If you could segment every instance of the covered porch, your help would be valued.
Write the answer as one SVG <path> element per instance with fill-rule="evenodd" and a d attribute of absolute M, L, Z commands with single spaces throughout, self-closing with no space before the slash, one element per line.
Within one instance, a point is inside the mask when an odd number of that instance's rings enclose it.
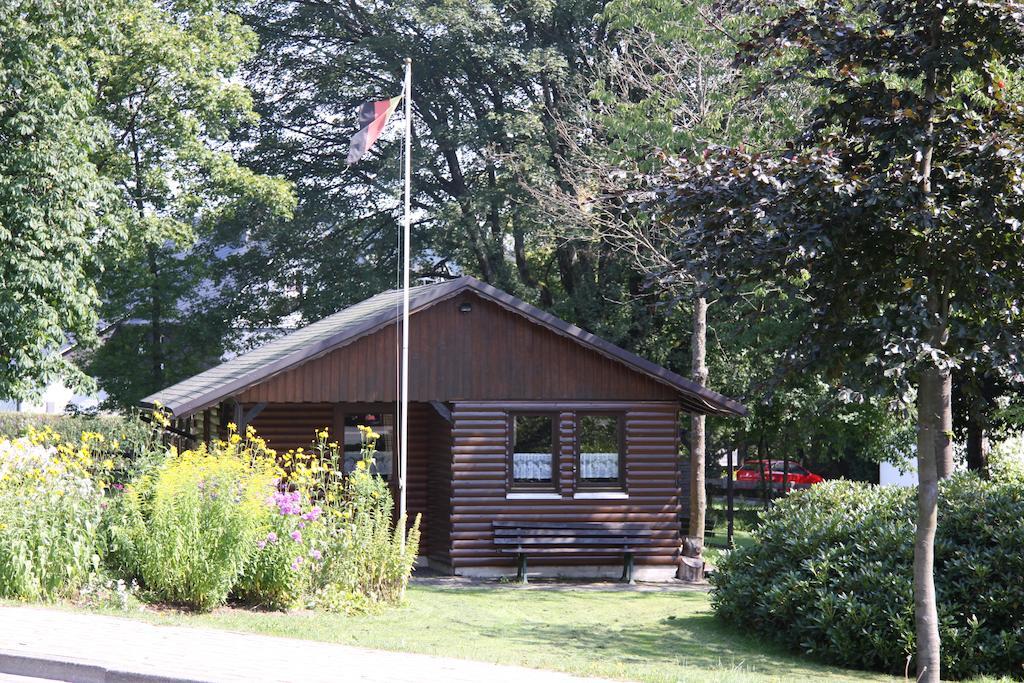
<path fill-rule="evenodd" d="M 281 403 L 228 401 L 193 416 L 182 431 L 203 435 L 204 440 L 226 435 L 228 422 L 234 422 L 242 433 L 249 425 L 279 453 L 302 448 L 308 451 L 316 440 L 317 431 L 327 428 L 331 440 L 341 445 L 344 455 L 344 472 L 349 473 L 360 458 L 362 443 L 358 425 L 371 427 L 380 434 L 375 459 L 376 472 L 389 480 L 397 516 L 399 491 L 398 416 L 396 402 L 347 402 L 343 403 L 311 402 Z M 452 436 L 450 411 L 444 403 L 435 402 L 411 402 L 409 408 L 409 450 L 407 462 L 406 499 L 409 525 L 418 514 L 421 518 L 421 557 L 443 570 L 449 567 Z"/>

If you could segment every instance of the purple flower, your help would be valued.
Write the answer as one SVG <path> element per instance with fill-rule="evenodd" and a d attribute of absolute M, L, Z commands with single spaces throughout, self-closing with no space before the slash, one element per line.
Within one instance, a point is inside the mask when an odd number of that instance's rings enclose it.
<path fill-rule="evenodd" d="M 278 539 L 277 535 L 273 532 L 269 532 L 266 537 L 266 541 L 270 543 L 276 543 Z"/>
<path fill-rule="evenodd" d="M 305 527 L 305 522 L 303 521 L 299 521 L 298 524 L 298 528 L 300 529 L 304 529 Z"/>
<path fill-rule="evenodd" d="M 316 549 L 312 549 L 309 554 L 311 558 L 315 560 L 319 560 L 322 559 L 322 552 Z"/>
<path fill-rule="evenodd" d="M 261 540 L 257 542 L 258 549 L 264 549 L 267 543 L 265 540 Z"/>
<path fill-rule="evenodd" d="M 267 498 L 268 504 L 272 504 L 278 506 L 279 514 L 283 516 L 294 515 L 299 515 L 301 512 L 301 494 L 297 491 L 293 492 L 278 492 Z"/>
<path fill-rule="evenodd" d="M 311 522 L 316 520 L 320 515 L 322 511 L 319 506 L 314 506 L 310 511 L 303 515 L 303 519 Z"/>
<path fill-rule="evenodd" d="M 294 530 L 296 531 L 291 532 L 290 536 L 294 542 L 301 542 L 302 538 L 301 532 L 298 530 Z"/>
<path fill-rule="evenodd" d="M 301 556 L 297 556 L 291 565 L 292 570 L 297 571 L 302 563 L 303 559 Z"/>

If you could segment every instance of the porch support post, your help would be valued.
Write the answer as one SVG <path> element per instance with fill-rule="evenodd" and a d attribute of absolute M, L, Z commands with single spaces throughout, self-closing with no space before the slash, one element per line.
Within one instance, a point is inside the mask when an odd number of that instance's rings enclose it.
<path fill-rule="evenodd" d="M 635 581 L 633 577 L 634 567 L 634 553 L 631 551 L 624 553 L 624 565 L 622 578 L 621 580 L 627 584 L 634 585 Z"/>
<path fill-rule="evenodd" d="M 256 404 L 243 414 L 240 419 L 238 425 L 239 433 L 244 435 L 248 424 L 260 414 L 266 406 L 266 402 L 262 402 Z M 240 403 L 238 407 L 240 412 Z"/>

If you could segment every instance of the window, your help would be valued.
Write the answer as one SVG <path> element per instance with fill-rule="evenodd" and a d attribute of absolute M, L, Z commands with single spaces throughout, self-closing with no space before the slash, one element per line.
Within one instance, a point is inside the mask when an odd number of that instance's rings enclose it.
<path fill-rule="evenodd" d="M 808 474 L 807 470 L 798 464 L 790 460 L 789 465 L 789 474 L 803 475 Z M 772 463 L 772 472 L 785 473 L 786 469 L 786 463 L 783 461 L 777 461 Z"/>
<path fill-rule="evenodd" d="M 554 491 L 557 486 L 557 464 L 554 414 L 535 414 L 531 415 L 517 414 L 510 417 L 510 452 L 509 483 L 511 489 Z"/>
<path fill-rule="evenodd" d="M 370 427 L 381 436 L 377 441 L 372 472 L 387 479 L 391 478 L 395 431 L 393 415 L 379 412 L 347 414 L 344 417 L 344 456 L 343 469 L 346 474 L 351 473 L 362 458 L 362 436 L 357 426 Z"/>
<path fill-rule="evenodd" d="M 622 437 L 622 416 L 611 414 L 578 414 L 576 422 L 578 485 L 583 488 L 623 489 L 624 480 L 624 451 Z"/>

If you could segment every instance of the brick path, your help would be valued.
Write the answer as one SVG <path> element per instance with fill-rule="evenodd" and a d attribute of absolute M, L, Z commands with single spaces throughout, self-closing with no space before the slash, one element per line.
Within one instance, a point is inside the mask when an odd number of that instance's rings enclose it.
<path fill-rule="evenodd" d="M 244 634 L 211 629 L 151 625 L 123 618 L 30 607 L 0 607 L 0 682 L 29 680 L 18 676 L 87 683 L 275 682 L 306 683 L 353 681 L 388 683 L 436 682 L 453 683 L 573 683 L 587 680 L 559 673 L 416 654 L 387 652 L 326 643 Z"/>

